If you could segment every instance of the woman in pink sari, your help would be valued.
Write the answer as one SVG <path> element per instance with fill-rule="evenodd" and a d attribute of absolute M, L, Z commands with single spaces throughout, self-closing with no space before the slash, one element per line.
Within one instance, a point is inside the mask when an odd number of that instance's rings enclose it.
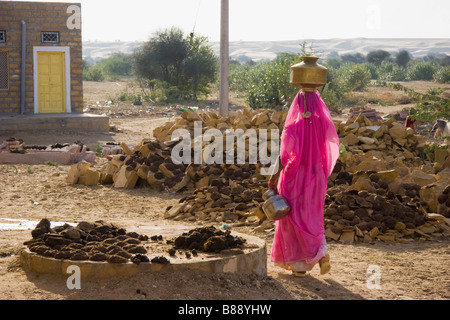
<path fill-rule="evenodd" d="M 299 92 L 293 102 L 288 113 L 281 138 L 279 171 L 270 178 L 269 186 L 285 197 L 291 208 L 290 214 L 277 221 L 271 254 L 271 259 L 275 264 L 292 271 L 295 276 L 303 276 L 319 262 L 321 275 L 327 273 L 330 269 L 329 257 L 326 246 L 326 240 L 324 234 L 324 205 L 327 188 L 327 180 L 330 175 L 339 156 L 339 139 L 329 111 L 316 89 L 314 92 Z"/>

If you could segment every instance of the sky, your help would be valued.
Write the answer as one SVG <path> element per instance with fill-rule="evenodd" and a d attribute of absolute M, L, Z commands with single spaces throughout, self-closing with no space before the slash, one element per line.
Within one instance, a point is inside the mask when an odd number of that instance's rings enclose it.
<path fill-rule="evenodd" d="M 340 0 L 323 0 L 315 1 L 293 0 L 229 0 L 229 41 L 276 41 L 310 39 L 355 38 L 441 38 L 450 39 L 450 0 Z M 49 0 L 45 2 L 56 2 L 81 3 L 82 11 L 82 29 L 84 41 L 147 41 L 154 32 L 175 26 L 182 30 L 187 34 L 193 31 L 198 35 L 205 36 L 211 41 L 220 41 L 220 0 L 96 0 L 60 1 Z"/>

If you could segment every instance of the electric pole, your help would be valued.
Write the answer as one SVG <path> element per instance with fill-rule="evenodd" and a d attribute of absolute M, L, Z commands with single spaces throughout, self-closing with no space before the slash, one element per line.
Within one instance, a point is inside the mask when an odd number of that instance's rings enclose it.
<path fill-rule="evenodd" d="M 229 0 L 221 0 L 221 28 L 220 51 L 220 83 L 219 106 L 219 110 L 221 115 L 226 116 L 228 115 L 229 103 Z"/>

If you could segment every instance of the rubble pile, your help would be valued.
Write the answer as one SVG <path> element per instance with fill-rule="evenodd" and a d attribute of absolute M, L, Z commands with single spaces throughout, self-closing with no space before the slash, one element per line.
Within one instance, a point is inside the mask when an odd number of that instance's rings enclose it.
<path fill-rule="evenodd" d="M 325 222 L 326 236 L 331 239 L 347 242 L 360 241 L 371 242 L 377 239 L 394 242 L 403 242 L 410 238 L 426 239 L 433 237 L 450 236 L 450 230 L 448 224 L 444 222 L 445 215 L 437 214 L 439 204 L 438 197 L 450 180 L 450 167 L 445 163 L 448 157 L 448 150 L 440 148 L 429 148 L 433 145 L 426 142 L 422 136 L 414 134 L 413 128 L 406 128 L 403 123 L 396 121 L 395 117 L 385 119 L 369 118 L 362 112 L 344 121 L 335 122 L 342 146 L 341 155 L 328 182 L 328 189 L 325 206 Z M 448 214 L 442 209 L 438 212 Z M 444 195 L 439 199 L 443 201 Z"/>
<path fill-rule="evenodd" d="M 106 185 L 112 184 L 114 187 L 131 189 L 141 185 L 146 185 L 159 190 L 167 190 L 171 192 L 176 192 L 186 186 L 189 178 L 186 172 L 187 166 L 183 164 L 173 164 L 171 157 L 171 147 L 163 144 L 158 141 L 154 140 L 143 140 L 141 144 L 131 150 L 122 142 L 121 149 L 126 153 L 120 153 L 108 156 L 109 160 L 100 170 L 95 170 L 88 162 L 81 162 L 71 166 L 67 178 L 68 184 L 80 184 L 89 186 L 101 184 Z"/>

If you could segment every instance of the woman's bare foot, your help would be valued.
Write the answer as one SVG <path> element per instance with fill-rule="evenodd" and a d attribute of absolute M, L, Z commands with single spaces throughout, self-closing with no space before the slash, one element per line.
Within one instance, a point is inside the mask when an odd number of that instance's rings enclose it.
<path fill-rule="evenodd" d="M 330 257 L 328 253 L 323 258 L 319 260 L 320 272 L 321 275 L 323 275 L 329 272 L 331 268 L 330 261 Z"/>

